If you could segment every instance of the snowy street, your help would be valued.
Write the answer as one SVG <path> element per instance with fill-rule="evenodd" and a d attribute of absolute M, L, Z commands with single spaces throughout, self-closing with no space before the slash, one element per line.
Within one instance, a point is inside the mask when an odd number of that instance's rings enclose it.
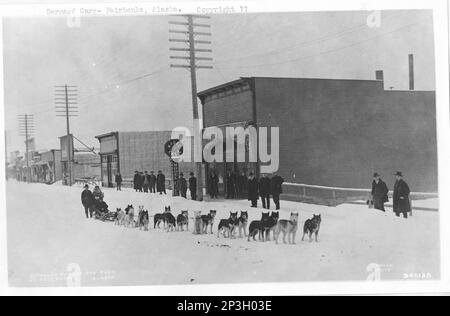
<path fill-rule="evenodd" d="M 217 225 L 220 219 L 228 218 L 230 211 L 249 210 L 250 220 L 260 219 L 263 209 L 251 209 L 247 201 L 220 201 L 195 202 L 173 197 L 139 193 L 126 189 L 122 192 L 117 192 L 113 189 L 103 189 L 110 210 L 133 204 L 137 212 L 138 205 L 144 205 L 151 215 L 163 212 L 165 206 L 171 206 L 173 214 L 177 216 L 182 209 L 188 209 L 192 218 L 194 210 L 201 210 L 204 215 L 210 210 L 219 211 L 214 226 L 214 235 L 192 235 L 193 220 L 190 221 L 190 232 L 167 232 L 162 229 L 154 231 L 152 218 L 149 232 L 117 226 L 86 218 L 80 200 L 81 188 L 18 183 L 14 181 L 7 181 L 8 266 L 10 286 L 17 287 L 41 286 L 66 286 L 68 268 L 79 267 L 81 271 L 81 286 L 134 285 L 155 285 L 268 282 L 329 281 L 365 281 L 370 275 L 367 269 L 370 264 L 378 264 L 381 270 L 381 280 L 402 280 L 415 274 L 425 274 L 426 278 L 440 278 L 439 255 L 439 212 L 415 212 L 413 219 L 406 220 L 394 217 L 390 209 L 384 214 L 361 205 L 342 205 L 336 208 L 282 201 L 281 219 L 288 219 L 291 211 L 301 213 L 296 245 L 277 245 L 273 242 L 249 242 L 245 239 L 231 239 L 217 238 Z M 318 243 L 301 242 L 303 223 L 314 214 L 321 214 L 323 220 Z M 434 201 L 421 201 L 421 205 L 429 203 L 438 204 Z"/>

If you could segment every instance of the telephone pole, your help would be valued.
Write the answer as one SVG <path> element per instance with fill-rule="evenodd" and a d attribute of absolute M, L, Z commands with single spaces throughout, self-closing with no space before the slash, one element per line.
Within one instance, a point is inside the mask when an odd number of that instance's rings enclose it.
<path fill-rule="evenodd" d="M 212 25 L 197 23 L 196 20 L 204 19 L 210 19 L 210 16 L 196 15 L 181 16 L 184 21 L 170 21 L 169 24 L 174 26 L 183 27 L 183 29 L 170 29 L 169 32 L 173 34 L 178 34 L 180 38 L 169 38 L 169 42 L 185 44 L 187 47 L 171 47 L 169 51 L 176 52 L 183 52 L 188 55 L 181 55 L 170 56 L 171 59 L 180 60 L 184 60 L 186 63 L 178 64 L 170 64 L 171 68 L 182 68 L 190 70 L 191 80 L 192 99 L 194 128 L 194 135 L 200 135 L 203 128 L 199 123 L 199 116 L 197 90 L 197 69 L 214 69 L 211 65 L 200 64 L 197 62 L 204 62 L 213 61 L 213 58 L 203 54 L 208 53 L 212 53 L 212 49 L 206 48 L 213 43 L 209 40 L 199 39 L 199 37 L 209 37 L 213 35 L 209 32 L 198 31 L 201 29 L 210 29 Z M 195 144 L 200 148 L 193 149 L 202 154 L 200 158 L 202 161 L 196 162 L 197 176 L 199 183 L 197 187 L 197 200 L 203 201 L 203 189 L 204 185 L 203 172 L 203 165 L 202 142 L 200 137 L 199 144 Z M 197 47 L 197 45 L 202 45 L 202 48 Z M 197 53 L 203 55 L 198 57 Z"/>
<path fill-rule="evenodd" d="M 74 157 L 72 157 L 73 141 L 70 131 L 70 117 L 76 117 L 78 112 L 77 95 L 78 93 L 77 86 L 63 85 L 65 86 L 55 86 L 55 108 L 57 117 L 66 117 L 67 148 L 68 156 L 67 166 L 67 170 L 69 177 L 68 185 L 72 187 L 72 181 L 73 175 L 72 164 Z"/>
<path fill-rule="evenodd" d="M 33 115 L 28 114 L 18 115 L 19 132 L 19 136 L 21 136 L 25 137 L 26 153 L 26 157 L 27 179 L 27 183 L 30 183 L 31 177 L 31 172 L 29 160 L 29 144 L 30 138 L 34 133 L 34 119 Z"/>

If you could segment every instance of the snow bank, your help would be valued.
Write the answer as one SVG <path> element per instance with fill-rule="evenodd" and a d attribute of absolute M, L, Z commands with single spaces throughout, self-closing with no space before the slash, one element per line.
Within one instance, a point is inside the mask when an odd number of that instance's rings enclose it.
<path fill-rule="evenodd" d="M 282 201 L 281 219 L 288 219 L 291 211 L 299 212 L 301 223 L 315 214 L 322 214 L 323 221 L 318 243 L 301 242 L 301 235 L 299 231 L 296 245 L 277 245 L 273 242 L 249 242 L 245 239 L 225 239 L 212 235 L 194 235 L 190 232 L 177 232 L 169 233 L 151 228 L 149 232 L 117 227 L 112 224 L 86 219 L 80 201 L 81 190 L 77 188 L 8 182 L 7 189 L 9 282 L 11 286 L 66 286 L 67 266 L 73 263 L 81 269 L 81 285 L 92 286 L 123 285 L 149 285 L 215 283 L 323 281 L 366 280 L 369 275 L 366 268 L 373 263 L 380 265 L 382 280 L 399 280 L 416 273 L 425 273 L 428 278 L 439 278 L 439 214 L 432 212 L 416 212 L 411 220 L 396 218 L 390 211 L 385 214 L 360 205 L 344 205 L 334 208 Z M 105 198 L 111 210 L 131 204 L 135 206 L 143 205 L 153 214 L 163 211 L 164 207 L 170 205 L 175 216 L 183 209 L 189 209 L 191 217 L 196 209 L 205 212 L 213 209 L 218 211 L 214 233 L 219 219 L 228 217 L 230 211 L 249 210 L 250 220 L 259 219 L 263 210 L 249 208 L 247 201 L 220 201 L 197 202 L 166 196 L 138 193 L 128 190 L 117 192 L 113 189 L 105 189 Z"/>

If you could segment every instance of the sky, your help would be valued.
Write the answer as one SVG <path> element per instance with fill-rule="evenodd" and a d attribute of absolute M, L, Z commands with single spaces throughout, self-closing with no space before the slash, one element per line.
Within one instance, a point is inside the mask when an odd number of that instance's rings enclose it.
<path fill-rule="evenodd" d="M 114 131 L 134 131 L 167 130 L 180 126 L 192 127 L 192 110 L 190 76 L 186 69 L 170 69 L 169 49 L 172 45 L 169 41 L 169 21 L 182 21 L 181 17 L 148 16 L 144 17 L 109 17 L 81 18 L 79 27 L 69 27 L 66 18 L 5 18 L 3 22 L 5 121 L 9 152 L 16 150 L 25 151 L 24 139 L 18 135 L 17 114 L 34 114 L 36 146 L 38 150 L 59 149 L 59 137 L 66 133 L 65 118 L 56 117 L 53 97 L 55 85 L 76 85 L 78 89 L 79 116 L 71 119 L 71 132 L 89 146 L 100 147 L 94 136 Z M 408 90 L 408 54 L 415 55 L 415 77 L 417 90 L 435 90 L 435 67 L 432 11 L 382 11 L 380 27 L 369 27 L 367 23 L 368 11 L 348 12 L 281 13 L 236 15 L 213 15 L 208 21 L 211 25 L 214 70 L 198 70 L 198 92 L 243 77 L 251 76 L 350 79 L 375 79 L 375 70 L 384 70 L 385 89 Z"/>

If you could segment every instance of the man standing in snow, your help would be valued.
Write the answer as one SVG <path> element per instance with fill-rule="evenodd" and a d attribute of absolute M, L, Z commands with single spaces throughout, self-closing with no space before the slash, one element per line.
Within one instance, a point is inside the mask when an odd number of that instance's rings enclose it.
<path fill-rule="evenodd" d="M 271 192 L 270 185 L 270 178 L 266 175 L 268 174 L 264 174 L 260 180 L 259 183 L 259 194 L 260 194 L 264 210 L 265 209 L 270 209 L 270 190 Z"/>
<path fill-rule="evenodd" d="M 166 194 L 165 179 L 165 175 L 161 172 L 163 171 L 158 171 L 157 180 L 157 190 L 160 195 L 164 194 L 162 193 Z"/>
<path fill-rule="evenodd" d="M 187 198 L 187 182 L 185 178 L 183 173 L 180 173 L 179 184 L 179 188 L 181 196 L 181 197 L 186 198 Z"/>
<path fill-rule="evenodd" d="M 190 173 L 189 184 L 189 188 L 191 196 L 191 199 L 195 201 L 197 198 L 197 180 L 193 172 Z"/>
<path fill-rule="evenodd" d="M 384 203 L 388 202 L 388 193 L 389 191 L 387 186 L 385 182 L 381 180 L 380 175 L 376 172 L 373 176 L 374 179 L 372 185 L 372 197 L 375 209 L 385 212 L 385 210 Z"/>
<path fill-rule="evenodd" d="M 393 202 L 393 210 L 397 217 L 400 217 L 400 214 L 403 214 L 403 216 L 406 220 L 408 217 L 408 215 L 411 211 L 411 207 L 409 197 L 410 193 L 410 189 L 407 183 L 403 180 L 403 176 L 402 172 L 398 172 L 395 174 L 396 180 L 394 187 Z"/>
<path fill-rule="evenodd" d="M 133 182 L 135 191 L 138 192 L 139 188 L 140 178 L 139 172 L 137 171 L 135 171 L 134 179 Z"/>
<path fill-rule="evenodd" d="M 258 178 L 257 180 L 253 173 L 250 173 L 248 183 L 248 200 L 251 201 L 251 207 L 256 208 L 257 208 L 258 194 Z"/>
<path fill-rule="evenodd" d="M 84 189 L 81 195 L 81 201 L 83 206 L 85 210 L 86 217 L 88 220 L 90 216 L 92 218 L 93 213 L 93 209 L 94 199 L 92 192 L 89 190 L 89 186 L 86 184 L 84 187 Z"/>
<path fill-rule="evenodd" d="M 156 182 L 157 180 L 155 174 L 154 176 L 154 171 L 152 171 L 150 172 L 149 181 L 150 193 L 156 193 Z"/>
<path fill-rule="evenodd" d="M 144 174 L 143 180 L 143 184 L 144 192 L 147 193 L 149 192 L 149 188 L 150 182 L 148 171 L 145 171 Z"/>
<path fill-rule="evenodd" d="M 122 184 L 123 180 L 121 174 L 119 173 L 117 173 L 115 177 L 116 187 L 117 191 L 122 191 Z"/>
<path fill-rule="evenodd" d="M 283 182 L 284 184 L 284 179 L 280 176 L 275 173 L 271 180 L 271 191 L 275 205 L 276 205 L 276 210 L 280 210 L 280 196 L 283 192 L 282 187 Z"/>

